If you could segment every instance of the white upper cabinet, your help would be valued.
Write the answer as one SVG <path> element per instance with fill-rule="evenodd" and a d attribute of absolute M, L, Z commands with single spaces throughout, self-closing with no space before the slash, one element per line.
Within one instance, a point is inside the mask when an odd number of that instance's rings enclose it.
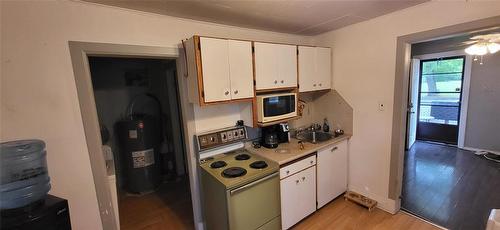
<path fill-rule="evenodd" d="M 331 83 L 332 79 L 331 68 L 331 48 L 320 47 L 316 47 L 316 70 L 318 82 L 318 88 L 321 89 L 331 89 L 332 87 Z"/>
<path fill-rule="evenodd" d="M 253 75 L 252 52 L 252 47 L 251 42 L 247 41 L 228 40 L 229 48 L 229 67 L 231 87 L 231 99 L 251 98 L 254 96 Z"/>
<path fill-rule="evenodd" d="M 287 87 L 297 87 L 297 46 L 293 45 L 282 45 L 278 45 L 279 49 L 278 56 L 278 79 L 280 88 Z"/>
<path fill-rule="evenodd" d="M 231 90 L 229 61 L 228 56 L 229 55 L 228 48 L 228 44 L 227 40 L 201 37 L 200 40 L 200 50 L 201 56 L 204 96 L 205 102 L 227 101 L 231 99 L 230 90 Z"/>
<path fill-rule="evenodd" d="M 299 52 L 298 59 L 299 66 L 298 70 L 299 74 L 299 88 L 300 92 L 304 92 L 317 90 L 317 84 L 315 76 L 316 74 L 316 65 L 315 61 L 316 57 L 316 48 L 314 47 L 299 46 L 298 48 Z"/>
<path fill-rule="evenodd" d="M 202 95 L 204 103 L 219 102 L 237 99 L 250 98 L 254 97 L 253 88 L 253 80 L 252 53 L 251 42 L 247 41 L 240 41 L 223 39 L 200 37 L 200 49 L 201 65 L 197 68 L 201 68 L 202 76 L 202 86 L 203 88 Z"/>
<path fill-rule="evenodd" d="M 255 70 L 256 90 L 273 89 L 279 88 L 296 87 L 297 85 L 297 62 L 296 45 L 291 45 L 277 44 L 256 42 L 254 43 L 255 51 Z"/>
<path fill-rule="evenodd" d="M 299 91 L 303 92 L 319 90 L 331 89 L 331 49 L 322 47 L 316 47 L 298 46 L 299 54 L 298 58 L 299 60 Z"/>

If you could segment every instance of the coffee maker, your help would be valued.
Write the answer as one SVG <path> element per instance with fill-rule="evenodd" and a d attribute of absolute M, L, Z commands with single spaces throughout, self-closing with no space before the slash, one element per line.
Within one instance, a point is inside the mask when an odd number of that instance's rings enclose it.
<path fill-rule="evenodd" d="M 277 148 L 278 146 L 278 129 L 277 125 L 273 125 L 265 127 L 262 128 L 262 132 L 261 145 L 267 148 Z"/>
<path fill-rule="evenodd" d="M 288 123 L 281 123 L 276 126 L 278 126 L 277 128 L 278 142 L 281 143 L 288 143 L 290 140 L 290 136 Z"/>

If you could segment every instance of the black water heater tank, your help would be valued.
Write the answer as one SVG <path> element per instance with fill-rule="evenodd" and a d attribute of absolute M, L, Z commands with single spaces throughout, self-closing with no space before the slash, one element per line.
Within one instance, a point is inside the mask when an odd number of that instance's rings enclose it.
<path fill-rule="evenodd" d="M 156 117 L 149 115 L 135 115 L 127 119 L 116 123 L 117 134 L 120 142 L 120 149 L 123 167 L 126 173 L 125 186 L 126 190 L 131 193 L 142 194 L 154 191 L 159 185 L 161 181 L 160 170 L 160 158 L 158 150 L 161 140 L 160 122 Z"/>

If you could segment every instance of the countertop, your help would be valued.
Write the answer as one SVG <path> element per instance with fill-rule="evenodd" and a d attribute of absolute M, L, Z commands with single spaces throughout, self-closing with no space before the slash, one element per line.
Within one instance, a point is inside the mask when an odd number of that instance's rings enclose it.
<path fill-rule="evenodd" d="M 342 135 L 323 142 L 314 144 L 307 142 L 303 141 L 304 149 L 302 150 L 299 148 L 298 139 L 292 138 L 289 143 L 281 143 L 276 149 L 271 149 L 263 147 L 259 148 L 254 148 L 250 142 L 245 144 L 246 150 L 251 153 L 256 154 L 270 160 L 277 162 L 280 166 L 292 161 L 308 155 L 317 151 L 327 146 L 349 139 L 353 135 L 347 134 Z"/>

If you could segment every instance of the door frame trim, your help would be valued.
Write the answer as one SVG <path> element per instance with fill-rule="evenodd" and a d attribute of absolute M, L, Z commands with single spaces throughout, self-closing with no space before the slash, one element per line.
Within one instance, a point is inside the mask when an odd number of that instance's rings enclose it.
<path fill-rule="evenodd" d="M 459 123 L 458 139 L 457 146 L 463 149 L 465 140 L 466 132 L 466 126 L 468 107 L 469 97 L 469 93 L 471 77 L 472 60 L 471 56 L 466 54 L 464 50 L 455 50 L 453 51 L 442 52 L 413 56 L 412 58 L 420 59 L 421 60 L 441 58 L 451 57 L 458 56 L 465 56 L 465 60 L 463 72 L 462 87 L 461 104 L 460 108 Z"/>
<path fill-rule="evenodd" d="M 100 214 L 101 222 L 103 229 L 116 229 L 115 213 L 112 206 L 111 197 L 105 163 L 104 156 L 102 153 L 100 132 L 97 112 L 93 90 L 88 59 L 89 56 L 132 57 L 147 58 L 176 59 L 178 87 L 181 118 L 182 125 L 184 130 L 184 142 L 190 185 L 194 223 L 197 230 L 203 227 L 203 219 L 201 209 L 200 193 L 198 172 L 194 138 L 190 138 L 195 135 L 194 112 L 193 105 L 189 103 L 188 96 L 187 67 L 184 56 L 184 51 L 182 47 L 163 47 L 136 45 L 68 41 L 69 48 L 73 69 L 78 98 L 84 129 L 86 145 L 87 145 L 96 192 Z"/>

